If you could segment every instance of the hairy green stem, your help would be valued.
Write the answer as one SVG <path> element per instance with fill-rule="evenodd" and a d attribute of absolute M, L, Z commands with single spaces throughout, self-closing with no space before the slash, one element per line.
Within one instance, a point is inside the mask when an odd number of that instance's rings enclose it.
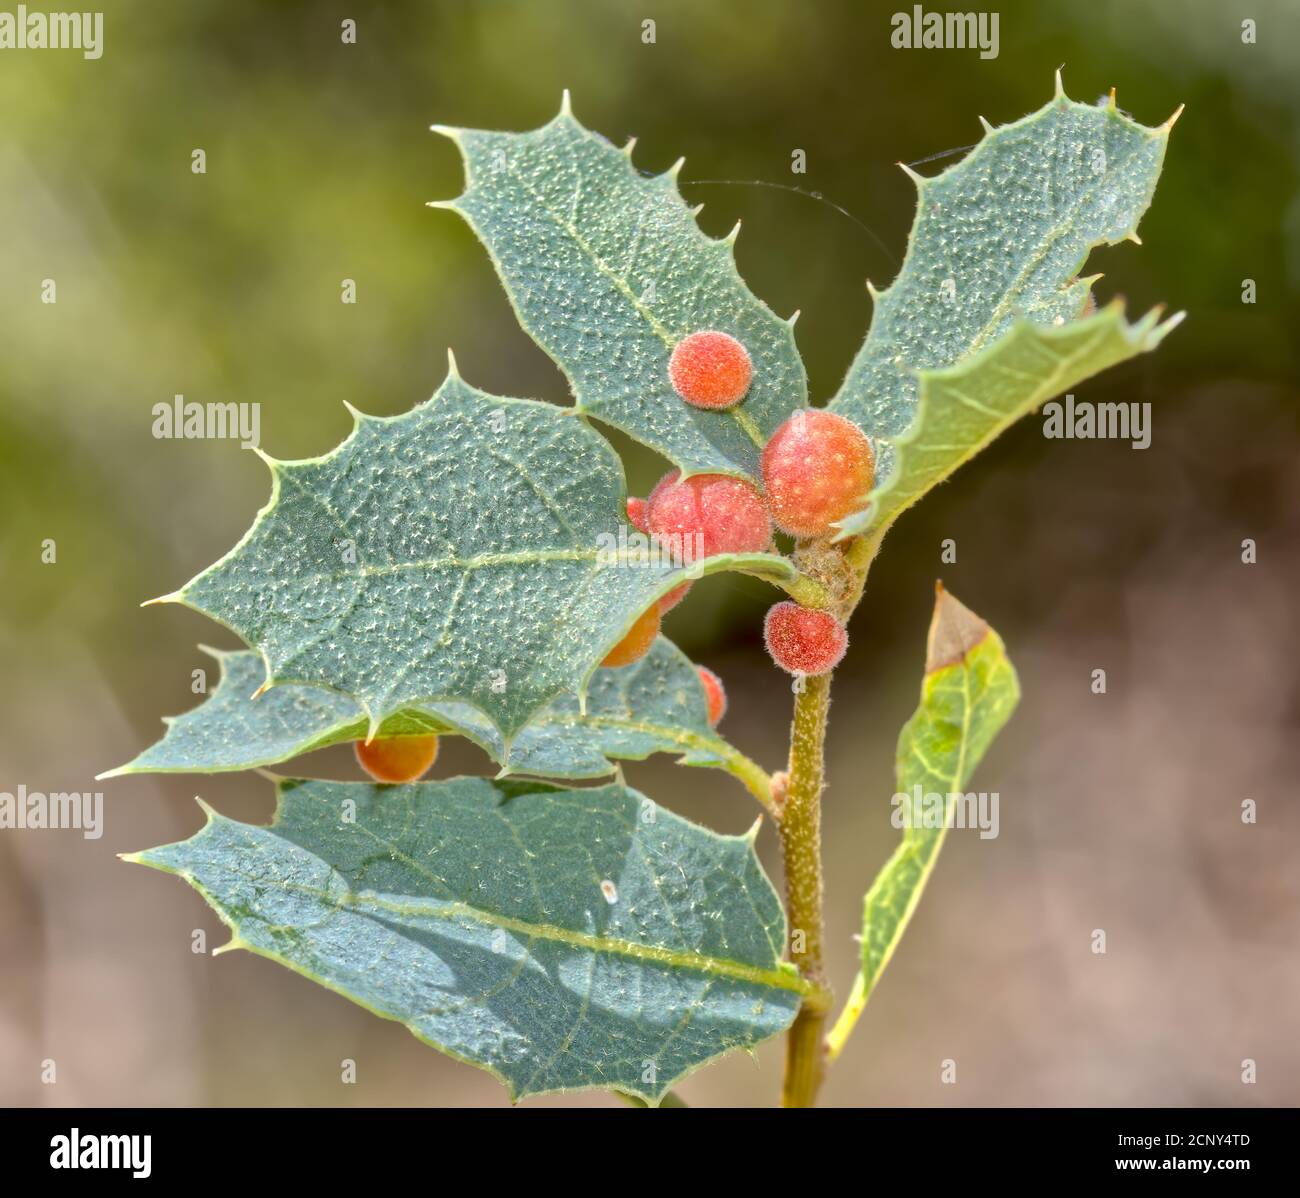
<path fill-rule="evenodd" d="M 824 782 L 824 741 L 830 697 L 830 674 L 803 679 L 795 698 L 788 787 L 779 827 L 784 858 L 791 957 L 805 979 L 823 991 L 823 890 L 820 839 L 820 800 Z M 804 1107 L 813 1105 L 824 1071 L 823 1030 L 828 1004 L 821 995 L 806 999 L 788 1033 L 782 1106 Z"/>
<path fill-rule="evenodd" d="M 723 767 L 741 782 L 775 820 L 780 818 L 772 796 L 772 778 L 762 767 L 739 751 L 733 748 L 723 756 Z"/>
<path fill-rule="evenodd" d="M 791 957 L 806 980 L 818 989 L 805 1000 L 787 1035 L 787 1052 L 781 1104 L 787 1107 L 813 1106 L 827 1066 L 827 1047 L 823 1036 L 831 997 L 824 980 L 823 951 L 823 876 L 820 837 L 820 806 L 824 783 L 824 749 L 831 685 L 829 674 L 804 680 L 796 695 L 791 742 L 788 787 L 779 823 L 785 866 Z M 823 601 L 807 605 L 828 608 L 845 624 L 861 599 L 868 571 L 880 544 L 883 531 L 837 544 L 824 541 L 801 542 L 795 557 L 803 569 L 798 579 L 808 581 Z"/>
<path fill-rule="evenodd" d="M 791 580 L 752 572 L 746 572 L 784 590 L 798 603 L 802 606 L 815 609 L 826 609 L 833 605 L 833 597 L 826 587 L 815 578 L 805 573 L 801 573 Z"/>

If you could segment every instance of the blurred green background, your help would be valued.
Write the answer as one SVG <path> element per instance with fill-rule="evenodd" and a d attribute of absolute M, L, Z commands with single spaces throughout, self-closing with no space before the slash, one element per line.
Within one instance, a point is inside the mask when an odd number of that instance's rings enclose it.
<path fill-rule="evenodd" d="M 803 309 L 797 331 L 816 403 L 833 393 L 870 320 L 864 279 L 886 284 L 902 259 L 913 190 L 896 166 L 972 144 L 982 116 L 1001 124 L 1045 103 L 1060 63 L 1069 94 L 1088 101 L 1116 85 L 1120 107 L 1152 126 L 1186 102 L 1142 240 L 1095 253 L 1100 295 L 1190 312 L 1161 350 L 1080 387 L 1080 398 L 1152 402 L 1153 444 L 1047 441 L 1031 418 L 898 524 L 877 563 L 835 691 L 826 814 L 832 983 L 848 991 L 862 892 L 895 841 L 888 819 L 894 737 L 915 703 L 935 576 L 1001 630 L 1020 672 L 1026 700 L 974 781 L 1002 795 L 1000 837 L 954 833 L 908 936 L 824 1093 L 827 1104 L 1295 1103 L 1300 1097 L 1300 893 L 1295 581 L 1300 565 L 1296 332 L 1300 287 L 1300 7 L 1289 0 L 1001 4 L 999 54 L 890 48 L 891 4 L 791 0 L 321 4 L 113 4 L 101 59 L 34 50 L 0 55 L 0 662 L 0 789 L 80 790 L 158 735 L 160 715 L 188 709 L 197 642 L 232 645 L 229 635 L 188 611 L 136 605 L 174 588 L 234 544 L 268 494 L 266 468 L 233 441 L 156 441 L 151 406 L 171 398 L 262 404 L 261 444 L 282 459 L 323 453 L 349 431 L 344 399 L 371 413 L 401 413 L 433 392 L 451 345 L 467 380 L 492 392 L 567 402 L 562 376 L 518 328 L 483 250 L 457 216 L 423 206 L 460 190 L 458 155 L 429 123 L 520 129 L 546 122 L 569 86 L 577 118 L 619 143 L 636 134 L 638 167 L 660 171 L 684 153 L 683 190 L 714 235 L 744 218 L 738 262 L 751 287 L 781 315 Z M 201 899 L 174 880 L 119 863 L 113 854 L 187 835 L 201 824 L 195 791 L 231 816 L 265 820 L 273 806 L 268 782 L 247 776 L 108 781 L 106 835 L 0 831 L 0 1101 L 8 1103 L 505 1104 L 496 1083 L 265 960 L 191 953 L 192 928 L 226 939 Z M 756 579 L 705 579 L 665 630 L 729 682 L 732 739 L 774 769 L 787 731 L 789 690 L 761 653 L 760 616 L 774 594 Z M 630 783 L 722 831 L 741 831 L 756 813 L 726 777 L 658 760 L 627 768 Z M 781 1047 L 697 1073 L 680 1090 L 692 1103 L 770 1104 L 777 1094 Z M 620 438 L 634 494 L 653 484 L 663 465 Z M 472 746 L 447 745 L 436 775 L 487 769 Z M 303 763 L 311 772 L 356 776 L 343 748 Z M 357 280 L 358 303 L 340 304 L 341 279 Z M 357 1060 L 357 1084 L 340 1084 L 341 1059 Z M 1258 565 L 1241 564 L 1244 537 L 1258 541 Z M 1108 694 L 1090 693 L 1094 668 L 1108 670 Z M 942 539 L 957 541 L 957 563 L 940 566 Z M 358 44 L 341 43 L 342 19 L 358 21 Z M 807 175 L 791 176 L 792 150 L 807 151 Z M 1258 802 L 1259 824 L 1242 825 L 1242 800 Z M 610 1102 L 580 1094 L 526 1105 Z M 957 1060 L 957 1085 L 939 1084 L 946 1058 Z M 1241 19 L 1257 21 L 1257 43 L 1242 44 Z M 207 152 L 207 174 L 190 173 L 194 148 Z M 770 829 L 759 846 L 779 880 Z M 818 199 L 752 182 L 800 186 Z"/>

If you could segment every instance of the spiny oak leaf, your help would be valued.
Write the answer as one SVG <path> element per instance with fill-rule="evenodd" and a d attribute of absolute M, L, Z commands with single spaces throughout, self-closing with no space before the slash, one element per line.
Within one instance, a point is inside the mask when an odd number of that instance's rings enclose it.
<path fill-rule="evenodd" d="M 1076 356 L 1071 370 L 1032 374 L 1018 382 L 991 349 L 1019 328 L 1058 329 L 1081 317 L 1097 277 L 1079 277 L 1093 247 L 1137 238 L 1136 225 L 1151 201 L 1175 117 L 1154 129 L 1140 125 L 1116 108 L 1114 96 L 1095 106 L 1068 100 L 1057 75 L 1056 96 L 1040 110 L 997 129 L 984 122 L 985 136 L 964 159 L 931 178 L 908 171 L 917 188 L 917 210 L 903 265 L 895 281 L 883 292 L 872 291 L 874 309 L 869 332 L 830 408 L 855 422 L 877 442 L 876 488 L 885 489 L 896 466 L 896 444 L 915 424 L 928 378 L 976 359 L 995 376 L 1000 402 L 994 415 L 996 430 L 1104 367 L 1153 348 L 1173 321 L 1154 334 L 1130 332 L 1120 356 Z M 872 502 L 872 509 L 848 517 L 840 526 L 845 535 L 884 529 L 902 508 Z M 983 446 L 943 437 L 952 450 L 945 470 L 932 472 L 931 487 Z M 932 410 L 926 418 L 933 422 L 944 415 Z"/>
<path fill-rule="evenodd" d="M 568 377 L 578 409 L 618 428 L 665 456 L 687 474 L 712 472 L 756 476 L 761 447 L 785 418 L 806 403 L 806 376 L 789 321 L 780 319 L 745 286 L 734 261 L 734 233 L 716 241 L 703 233 L 676 186 L 680 162 L 663 174 L 646 177 L 631 163 L 632 142 L 622 151 L 572 117 L 567 94 L 559 115 L 539 129 L 524 134 L 433 126 L 456 143 L 465 163 L 466 189 L 460 197 L 432 205 L 460 212 L 486 246 L 522 325 Z M 676 392 L 669 370 L 673 352 L 684 339 L 702 332 L 727 334 L 741 345 L 753 370 L 741 402 L 724 409 L 690 406 Z"/>
<path fill-rule="evenodd" d="M 785 938 L 785 913 L 753 850 L 754 835 L 723 836 L 690 823 L 622 785 L 570 790 L 533 783 L 462 778 L 396 786 L 282 780 L 276 817 L 268 828 L 232 821 L 209 809 L 206 826 L 188 840 L 132 854 L 126 859 L 184 877 L 233 930 L 231 945 L 268 957 L 384 1017 L 402 1022 L 421 1040 L 499 1077 L 515 1099 L 534 1094 L 592 1088 L 620 1090 L 654 1103 L 682 1076 L 725 1052 L 752 1047 L 789 1027 L 809 986 L 780 958 Z"/>
<path fill-rule="evenodd" d="M 401 416 L 380 419 L 354 412 L 355 429 L 339 447 L 319 459 L 285 462 L 267 459 L 273 474 L 272 498 L 238 546 L 167 600 L 179 602 L 223 622 L 263 655 L 267 687 L 292 682 L 325 686 L 356 699 L 374 733 L 387 717 L 414 703 L 445 699 L 469 703 L 489 718 L 508 743 L 529 720 L 562 693 L 583 695 L 598 663 L 652 603 L 681 583 L 689 568 L 663 554 L 627 554 L 626 495 L 621 465 L 610 445 L 571 413 L 547 403 L 491 396 L 466 384 L 453 369 L 432 399 Z M 732 568 L 790 577 L 794 568 L 779 556 L 721 555 L 688 566 L 700 574 Z"/>
<path fill-rule="evenodd" d="M 682 764 L 744 771 L 749 762 L 713 730 L 716 699 L 694 664 L 674 645 L 662 636 L 642 660 L 626 668 L 596 670 L 582 711 L 575 695 L 559 696 L 517 734 L 507 752 L 500 734 L 487 718 L 467 703 L 443 701 L 409 706 L 383 720 L 378 738 L 460 734 L 473 741 L 509 774 L 556 778 L 595 778 L 615 773 L 617 760 L 639 760 L 659 752 L 680 754 Z M 262 692 L 266 670 L 256 652 L 207 650 L 219 662 L 219 682 L 201 704 L 182 715 L 165 718 L 166 734 L 128 763 L 99 776 L 106 777 L 151 773 L 217 773 L 271 766 L 331 745 L 365 738 L 369 725 L 356 701 L 322 687 L 287 684 Z"/>

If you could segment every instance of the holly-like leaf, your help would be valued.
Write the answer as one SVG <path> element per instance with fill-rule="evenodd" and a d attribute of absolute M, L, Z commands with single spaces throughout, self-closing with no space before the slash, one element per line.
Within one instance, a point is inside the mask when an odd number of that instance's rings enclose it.
<path fill-rule="evenodd" d="M 929 877 L 964 788 L 989 745 L 1008 720 L 1019 699 L 1019 684 L 1000 637 L 982 620 L 939 586 L 930 630 L 920 705 L 899 736 L 896 757 L 897 796 L 905 796 L 903 840 L 866 893 L 861 943 L 862 965 L 845 1009 L 827 1039 L 832 1056 L 839 1054 L 904 932 Z"/>
<path fill-rule="evenodd" d="M 597 670 L 589 688 L 585 714 L 572 694 L 559 697 L 516 736 L 507 758 L 502 738 L 487 718 L 468 704 L 449 702 L 411 705 L 384 720 L 378 736 L 463 735 L 480 745 L 507 773 L 556 778 L 592 778 L 614 773 L 616 759 L 643 759 L 656 752 L 681 753 L 686 764 L 725 768 L 742 774 L 757 768 L 713 730 L 708 722 L 707 699 L 695 665 L 667 639 L 660 637 L 641 661 L 627 667 Z M 167 718 L 165 735 L 130 762 L 100 777 L 150 773 L 217 773 L 269 766 L 330 745 L 364 738 L 369 730 L 367 719 L 354 699 L 320 687 L 286 684 L 261 693 L 265 679 L 264 663 L 255 652 L 207 650 L 221 666 L 218 685 L 200 705 L 182 716 Z"/>
<path fill-rule="evenodd" d="M 918 372 L 918 407 L 911 426 L 902 435 L 885 442 L 892 450 L 892 463 L 884 473 L 884 481 L 869 494 L 867 507 L 838 523 L 840 537 L 885 529 L 906 509 L 989 444 L 1011 424 L 1084 379 L 1140 353 L 1152 351 L 1181 319 L 1181 314 L 1160 323 L 1158 312 L 1151 312 L 1133 325 L 1125 319 L 1122 303 L 1117 301 L 1094 315 L 1058 326 L 1043 327 L 1023 320 L 986 349 L 945 370 Z"/>
<path fill-rule="evenodd" d="M 754 853 L 752 836 L 724 837 L 687 822 L 621 785 L 567 791 L 542 784 L 464 779 L 399 786 L 283 781 L 275 820 L 269 828 L 237 823 L 209 810 L 207 825 L 189 840 L 131 855 L 130 860 L 185 877 L 233 930 L 231 945 L 269 957 L 387 1018 L 403 1022 L 419 1039 L 497 1075 L 515 1099 L 548 1091 L 613 1088 L 655 1102 L 681 1076 L 726 1051 L 751 1047 L 789 1026 L 806 987 L 792 967 L 778 961 L 786 933 L 780 904 Z"/>
<path fill-rule="evenodd" d="M 494 724 L 507 741 L 561 693 L 585 694 L 591 672 L 648 606 L 690 574 L 735 568 L 789 578 L 795 573 L 788 560 L 767 554 L 718 556 L 686 565 L 658 552 L 637 556 L 637 534 L 625 522 L 625 488 L 620 462 L 606 441 L 570 413 L 553 405 L 491 396 L 468 385 L 453 372 L 429 401 L 400 417 L 378 418 L 357 414 L 352 434 L 322 458 L 271 464 L 273 496 L 239 546 L 168 598 L 219 619 L 263 655 L 268 686 L 297 682 L 327 687 L 355 699 L 373 730 L 411 704 L 445 700 L 471 704 Z"/>
<path fill-rule="evenodd" d="M 914 423 L 926 379 L 994 345 L 1020 322 L 1055 328 L 1082 313 L 1096 277 L 1080 279 L 1079 272 L 1094 246 L 1136 239 L 1136 227 L 1152 198 L 1174 118 L 1154 129 L 1137 124 L 1109 101 L 1093 106 L 1068 101 L 1057 77 L 1057 95 L 1039 111 L 995 130 L 986 124 L 986 135 L 965 158 L 931 179 L 913 174 L 918 190 L 917 211 L 903 266 L 897 278 L 876 300 L 869 333 L 830 407 L 881 441 L 877 477 L 884 482 L 895 464 L 892 444 Z M 846 532 L 879 527 L 887 512 L 876 519 L 850 518 Z M 963 443 L 953 447 L 958 459 L 969 456 Z M 1043 379 L 1035 378 L 1026 385 L 1036 393 Z"/>
<path fill-rule="evenodd" d="M 436 127 L 460 147 L 466 169 L 466 189 L 459 198 L 434 204 L 460 212 L 487 247 L 523 327 L 556 362 L 570 382 L 578 409 L 620 429 L 665 456 L 687 473 L 711 472 L 756 475 L 761 447 L 785 418 L 806 402 L 806 377 L 789 321 L 782 320 L 748 290 L 736 269 L 732 235 L 716 241 L 703 233 L 676 187 L 679 164 L 664 174 L 646 178 L 631 163 L 631 143 L 624 152 L 579 124 L 569 112 L 567 98 L 560 114 L 542 128 L 522 134 Z M 722 413 L 687 406 L 672 389 L 667 368 L 673 347 L 687 334 L 707 329 L 728 333 L 746 346 L 753 364 L 753 382 L 742 404 Z"/>

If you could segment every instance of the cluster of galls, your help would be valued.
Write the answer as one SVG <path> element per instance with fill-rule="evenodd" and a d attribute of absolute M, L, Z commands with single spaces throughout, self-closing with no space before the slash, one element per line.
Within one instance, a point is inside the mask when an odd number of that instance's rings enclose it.
<path fill-rule="evenodd" d="M 771 547 L 774 527 L 803 540 L 827 535 L 834 524 L 856 509 L 873 484 L 874 458 L 869 439 L 852 422 L 822 409 L 796 412 L 772 435 L 761 456 L 762 491 L 744 479 L 709 473 L 682 479 L 678 470 L 665 475 L 647 498 L 627 500 L 627 520 L 640 531 L 670 544 L 698 547 L 703 556 L 765 552 Z M 674 349 L 667 369 L 674 391 L 686 404 L 716 411 L 742 402 L 752 382 L 753 364 L 743 344 L 724 332 L 708 331 L 688 335 Z M 768 610 L 764 625 L 765 644 L 776 665 L 794 675 L 820 675 L 836 667 L 847 649 L 847 629 L 832 613 L 783 600 Z M 437 756 L 438 737 L 431 735 L 380 739 L 355 745 L 358 759 L 371 776 L 382 782 L 409 782 L 426 772 Z M 682 601 L 692 584 L 685 582 L 663 596 L 641 615 L 601 662 L 604 667 L 630 666 L 648 653 L 660 630 L 661 616 Z M 703 667 L 697 667 L 708 705 L 708 721 L 715 727 L 726 710 L 726 695 L 720 678 Z"/>
<path fill-rule="evenodd" d="M 628 520 L 640 531 L 670 543 L 699 546 L 705 556 L 764 552 L 771 547 L 773 526 L 797 538 L 819 538 L 829 533 L 833 525 L 859 507 L 874 481 L 874 457 L 869 440 L 854 423 L 825 410 L 806 410 L 795 413 L 772 435 L 761 456 L 762 491 L 745 480 L 717 474 L 695 475 L 682 481 L 678 470 L 665 475 L 646 499 L 628 499 Z M 730 408 L 742 401 L 752 381 L 752 362 L 743 344 L 724 332 L 708 331 L 690 334 L 675 347 L 669 363 L 669 377 L 677 396 L 690 405 L 714 410 Z M 843 658 L 848 634 L 835 615 L 787 601 L 776 604 L 765 618 L 765 644 L 777 665 L 795 675 L 817 675 L 829 671 Z M 644 613 L 602 663 L 607 666 L 628 665 L 646 653 L 659 630 L 660 617 L 683 599 L 691 584 L 685 582 Z"/>

